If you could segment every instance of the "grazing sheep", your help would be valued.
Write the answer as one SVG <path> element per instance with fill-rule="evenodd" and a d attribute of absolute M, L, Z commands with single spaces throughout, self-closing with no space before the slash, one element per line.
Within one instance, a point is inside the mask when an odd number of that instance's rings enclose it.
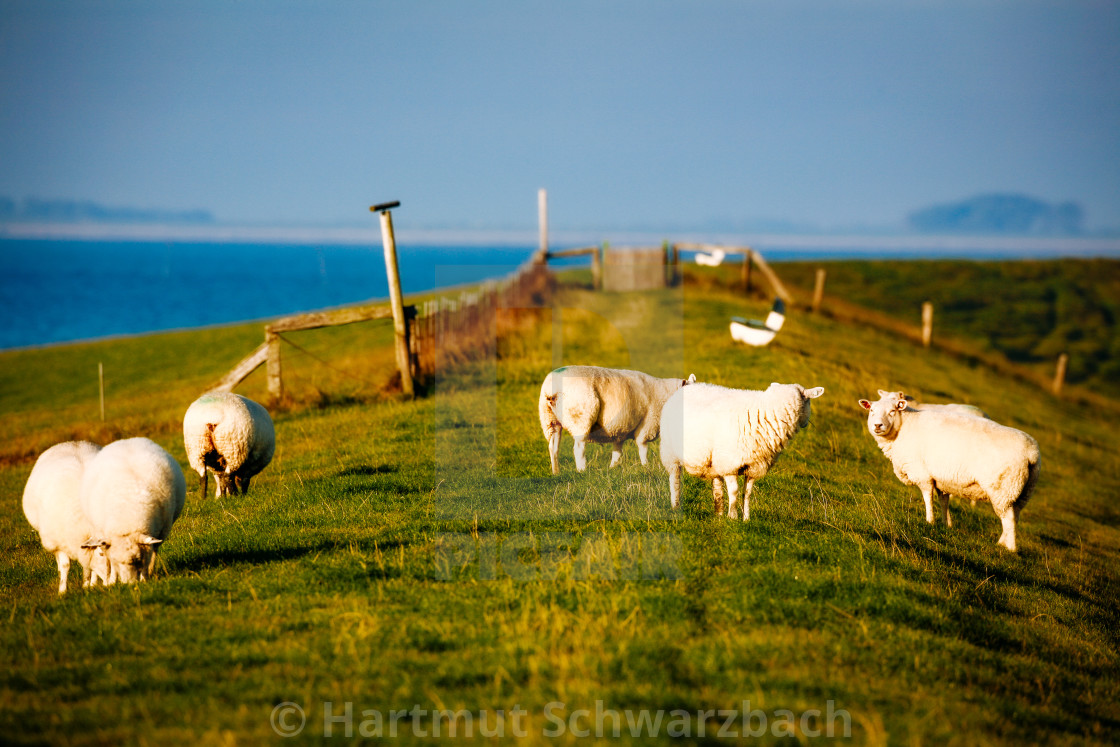
<path fill-rule="evenodd" d="M 87 466 L 102 448 L 98 445 L 83 441 L 73 441 L 54 445 L 41 454 L 34 466 L 26 484 L 22 500 L 24 512 L 30 524 L 38 533 L 44 549 L 55 555 L 60 578 L 58 591 L 60 595 L 66 592 L 71 559 L 77 560 L 82 566 L 84 588 L 99 582 L 106 583 L 109 576 L 108 560 L 100 548 L 93 549 L 84 547 L 94 531 L 80 504 L 81 481 Z"/>
<path fill-rule="evenodd" d="M 207 491 L 207 469 L 214 470 L 217 484 L 216 497 L 247 493 L 251 478 L 261 472 L 271 461 L 275 450 L 275 434 L 271 418 L 265 408 L 254 401 L 240 395 L 226 392 L 205 394 L 189 406 L 184 418 L 183 428 L 185 448 L 190 466 L 200 477 L 200 498 L 205 498 Z"/>
<path fill-rule="evenodd" d="M 658 379 L 642 372 L 589 366 L 567 366 L 549 372 L 542 385 L 539 400 L 540 424 L 548 444 L 552 474 L 559 474 L 558 453 L 563 430 L 570 431 L 574 440 L 574 456 L 577 470 L 582 472 L 586 469 L 585 446 L 587 441 L 612 444 L 612 459 L 609 466 L 614 467 L 621 459 L 622 444 L 629 439 L 635 439 L 642 465 L 648 464 L 648 442 L 657 438 L 659 433 L 661 409 L 667 398 L 676 390 L 695 381 L 694 374 L 686 380 L 678 378 Z"/>
<path fill-rule="evenodd" d="M 1038 476 L 1040 457 L 1038 443 L 1028 434 L 973 415 L 947 409 L 911 408 L 902 393 L 879 390 L 880 401 L 859 400 L 860 406 L 868 412 L 868 430 L 892 464 L 895 474 L 904 484 L 919 486 L 925 502 L 927 523 L 934 523 L 933 498 L 939 497 L 944 521 L 951 525 L 948 513 L 949 494 L 976 500 L 988 500 L 1004 526 L 998 543 L 1014 553 L 1017 549 L 1016 534 L 1018 516 L 1030 497 Z"/>
<path fill-rule="evenodd" d="M 662 434 L 661 461 L 669 473 L 671 505 L 678 509 L 680 496 L 680 471 L 682 466 L 690 475 L 712 481 L 716 512 L 722 514 L 722 479 L 729 493 L 728 516 L 735 517 L 739 474 L 747 478 L 743 494 L 743 521 L 749 520 L 749 500 L 755 481 L 765 476 L 790 439 L 810 422 L 811 400 L 825 393 L 821 386 L 807 390 L 800 385 L 772 383 L 766 391 L 736 390 L 708 384 L 690 386 L 671 395 L 662 412 Z"/>
<path fill-rule="evenodd" d="M 81 506 L 97 534 L 83 546 L 92 550 L 100 546 L 108 557 L 110 568 L 108 583 L 141 581 L 147 579 L 154 569 L 156 553 L 183 509 L 186 490 L 184 477 L 178 463 L 158 445 L 146 438 L 131 438 L 110 443 L 87 465 L 81 488 Z"/>

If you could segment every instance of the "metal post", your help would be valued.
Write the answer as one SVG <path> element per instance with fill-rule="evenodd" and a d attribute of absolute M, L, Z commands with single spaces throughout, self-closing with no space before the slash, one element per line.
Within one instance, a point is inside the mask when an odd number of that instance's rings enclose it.
<path fill-rule="evenodd" d="M 396 358 L 401 378 L 402 390 L 405 395 L 410 397 L 414 395 L 414 387 L 410 361 L 408 320 L 406 319 L 400 282 L 399 271 L 392 221 L 390 210 L 399 206 L 399 201 L 370 206 L 370 211 L 380 213 L 380 220 L 391 307 L 394 321 Z"/>
<path fill-rule="evenodd" d="M 549 249 L 548 232 L 548 207 L 547 190 L 542 188 L 538 192 L 539 235 L 539 257 L 543 260 L 547 255 Z"/>

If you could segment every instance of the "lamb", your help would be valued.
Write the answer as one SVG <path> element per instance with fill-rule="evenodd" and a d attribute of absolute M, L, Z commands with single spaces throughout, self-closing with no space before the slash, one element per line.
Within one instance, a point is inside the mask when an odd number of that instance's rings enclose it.
<path fill-rule="evenodd" d="M 72 441 L 57 444 L 44 451 L 33 467 L 25 487 L 22 500 L 24 512 L 30 524 L 38 532 L 43 548 L 55 555 L 60 578 L 58 590 L 59 595 L 66 593 L 71 560 L 77 560 L 82 566 L 84 587 L 107 582 L 109 571 L 107 558 L 101 548 L 91 549 L 83 546 L 90 538 L 94 530 L 80 506 L 80 491 L 82 478 L 87 466 L 102 448 L 98 445 L 84 441 Z"/>
<path fill-rule="evenodd" d="M 216 497 L 247 493 L 251 478 L 261 472 L 272 460 L 275 449 L 275 435 L 272 421 L 266 409 L 254 401 L 235 393 L 224 392 L 205 394 L 189 406 L 184 418 L 183 428 L 185 448 L 190 466 L 200 477 L 200 498 L 205 498 L 207 491 L 207 469 L 214 470 L 217 484 Z"/>
<path fill-rule="evenodd" d="M 990 502 L 1003 527 L 998 543 L 1013 552 L 1017 551 L 1016 531 L 1019 514 L 1030 498 L 1039 473 L 1040 453 L 1036 440 L 1024 432 L 985 419 L 948 409 L 910 408 L 902 393 L 879 390 L 880 400 L 874 403 L 860 399 L 860 406 L 868 412 L 868 429 L 879 447 L 891 462 L 896 475 L 904 484 L 919 486 L 925 502 L 927 523 L 934 523 L 933 498 L 939 497 L 945 524 L 951 525 L 948 513 L 949 494 Z"/>
<path fill-rule="evenodd" d="M 539 399 L 539 415 L 541 427 L 548 444 L 552 474 L 559 474 L 558 454 L 562 432 L 568 430 L 574 438 L 574 454 L 577 470 L 581 472 L 586 469 L 585 446 L 587 441 L 612 444 L 612 457 L 609 467 L 615 467 L 621 460 L 623 443 L 631 438 L 636 441 L 641 465 L 648 465 L 648 442 L 658 438 L 662 406 L 673 392 L 696 380 L 693 374 L 686 381 L 679 378 L 655 378 L 643 372 L 590 366 L 567 366 L 552 371 L 544 378 Z"/>
<path fill-rule="evenodd" d="M 169 537 L 172 526 L 182 512 L 186 493 L 185 480 L 179 464 L 157 444 L 146 438 L 132 438 L 114 442 L 102 449 L 87 466 L 81 488 L 81 507 L 93 526 L 96 534 L 83 546 L 92 550 L 100 546 L 108 557 L 110 569 L 108 583 L 143 581 L 152 575 L 159 546 Z"/>
<path fill-rule="evenodd" d="M 800 385 L 772 383 L 766 391 L 740 390 L 705 384 L 690 386 L 675 393 L 667 401 L 662 412 L 663 429 L 661 459 L 669 475 L 670 496 L 673 509 L 679 508 L 681 467 L 693 476 L 712 481 L 717 515 L 722 512 L 722 496 L 721 477 L 729 493 L 728 518 L 735 517 L 739 474 L 746 478 L 743 494 L 743 521 L 749 520 L 749 500 L 755 481 L 765 476 L 790 439 L 810 422 L 812 400 L 824 394 L 823 387 L 806 389 Z"/>

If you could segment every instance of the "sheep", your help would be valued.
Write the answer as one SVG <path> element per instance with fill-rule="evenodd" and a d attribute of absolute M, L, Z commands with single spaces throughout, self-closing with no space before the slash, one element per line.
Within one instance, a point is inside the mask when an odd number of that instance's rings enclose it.
<path fill-rule="evenodd" d="M 152 575 L 158 548 L 167 538 L 185 503 L 186 486 L 181 467 L 165 450 L 147 438 L 130 438 L 114 442 L 103 448 L 87 466 L 81 488 L 81 507 L 93 526 L 96 534 L 83 546 L 91 549 L 102 548 L 109 560 L 109 583 L 143 581 Z"/>
<path fill-rule="evenodd" d="M 879 390 L 880 401 L 859 400 L 860 407 L 868 411 L 867 428 L 884 454 L 891 461 L 895 474 L 903 484 L 918 486 L 925 502 L 927 523 L 934 523 L 933 497 L 939 497 L 944 521 L 951 526 L 948 512 L 949 494 L 990 502 L 1004 529 L 997 543 L 1012 552 L 1017 552 L 1016 532 L 1019 514 L 1030 498 L 1039 474 L 1040 454 L 1037 442 L 1030 435 L 987 419 L 949 409 L 911 408 L 902 393 Z"/>
<path fill-rule="evenodd" d="M 214 471 L 216 478 L 216 497 L 247 493 L 251 478 L 261 472 L 272 460 L 275 449 L 275 434 L 272 421 L 266 409 L 255 401 L 234 393 L 222 392 L 205 394 L 190 405 L 184 417 L 183 428 L 185 448 L 190 466 L 200 477 L 200 498 L 205 498 L 207 491 L 207 469 Z"/>
<path fill-rule="evenodd" d="M 991 420 L 989 416 L 977 406 L 957 403 L 935 404 L 920 404 L 911 397 L 900 391 L 887 393 L 886 397 L 896 399 L 906 399 L 908 403 L 908 409 L 917 409 L 925 411 L 949 411 L 964 415 Z M 944 517 L 947 525 L 952 526 L 951 518 L 946 507 Z M 978 501 L 974 498 L 969 498 L 970 506 L 976 506 Z"/>
<path fill-rule="evenodd" d="M 82 566 L 84 587 L 107 582 L 109 575 L 108 561 L 101 548 L 91 549 L 83 546 L 90 538 L 94 529 L 80 506 L 80 491 L 82 478 L 87 466 L 102 448 L 98 445 L 84 441 L 72 441 L 54 445 L 42 453 L 33 467 L 25 487 L 22 500 L 24 513 L 32 527 L 38 532 L 43 547 L 55 556 L 60 577 L 58 591 L 61 596 L 66 592 L 71 559 L 77 560 Z"/>
<path fill-rule="evenodd" d="M 895 400 L 906 399 L 909 409 L 914 409 L 938 411 L 948 411 L 990 420 L 989 416 L 981 409 L 974 405 L 956 403 L 934 404 L 920 404 L 909 396 L 898 390 L 898 392 L 886 392 L 881 395 Z"/>
<path fill-rule="evenodd" d="M 722 496 L 721 477 L 729 493 L 728 518 L 735 517 L 739 475 L 745 476 L 742 521 L 749 520 L 749 500 L 755 481 L 765 476 L 790 439 L 810 422 L 811 400 L 824 395 L 823 387 L 806 389 L 800 385 L 772 383 L 766 391 L 739 390 L 708 384 L 698 384 L 678 391 L 668 399 L 662 412 L 662 434 L 661 460 L 669 474 L 671 508 L 678 509 L 680 499 L 680 472 L 682 467 L 692 476 L 712 481 L 716 513 L 722 513 Z"/>
<path fill-rule="evenodd" d="M 659 434 L 661 409 L 666 399 L 675 391 L 696 380 L 695 374 L 687 378 L 655 378 L 643 372 L 590 366 L 566 366 L 550 372 L 545 378 L 541 388 L 538 407 L 541 427 L 548 445 L 552 475 L 559 475 L 558 455 L 562 431 L 568 430 L 574 438 L 574 454 L 577 470 L 581 472 L 586 469 L 585 446 L 587 441 L 612 444 L 612 457 L 609 467 L 615 467 L 622 457 L 622 444 L 631 438 L 636 441 L 641 465 L 648 465 L 648 442 L 657 438 Z"/>

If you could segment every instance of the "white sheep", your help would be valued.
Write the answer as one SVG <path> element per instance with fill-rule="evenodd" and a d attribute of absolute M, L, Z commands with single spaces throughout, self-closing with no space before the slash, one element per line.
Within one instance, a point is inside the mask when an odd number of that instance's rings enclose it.
<path fill-rule="evenodd" d="M 84 587 L 107 582 L 109 575 L 108 561 L 102 550 L 83 547 L 95 532 L 80 505 L 81 481 L 86 468 L 102 447 L 82 440 L 55 444 L 40 455 L 32 469 L 23 493 L 23 510 L 30 524 L 38 532 L 43 548 L 55 555 L 60 578 L 58 594 L 66 593 L 71 560 L 77 560 L 82 566 Z"/>
<path fill-rule="evenodd" d="M 207 469 L 214 471 L 217 485 L 216 496 L 243 494 L 248 491 L 251 478 L 261 472 L 272 460 L 275 449 L 275 434 L 272 421 L 266 409 L 255 401 L 234 393 L 207 393 L 190 405 L 184 417 L 183 428 L 185 449 L 190 466 L 200 477 L 200 497 L 205 497 L 207 490 Z"/>
<path fill-rule="evenodd" d="M 585 449 L 586 441 L 612 444 L 612 458 L 609 466 L 614 467 L 621 459 L 623 442 L 632 439 L 636 441 L 642 466 L 648 464 L 648 442 L 659 437 L 661 408 L 673 392 L 696 380 L 693 374 L 687 380 L 678 378 L 657 378 L 638 371 L 587 366 L 567 366 L 549 372 L 542 385 L 539 400 L 540 424 L 548 445 L 552 474 L 559 474 L 558 454 L 562 432 L 566 430 L 572 434 L 574 441 L 574 456 L 577 470 L 582 472 L 586 469 Z"/>
<path fill-rule="evenodd" d="M 735 517 L 739 474 L 746 478 L 743 494 L 743 521 L 749 520 L 749 500 L 755 481 L 765 476 L 790 439 L 810 422 L 811 400 L 825 393 L 822 387 L 806 389 L 800 385 L 772 383 L 766 391 L 737 390 L 708 384 L 690 386 L 675 393 L 667 401 L 662 412 L 661 461 L 669 473 L 671 506 L 678 509 L 680 497 L 680 472 L 682 467 L 692 476 L 712 481 L 717 514 L 722 512 L 722 480 L 729 494 L 728 517 Z"/>
<path fill-rule="evenodd" d="M 1018 516 L 1030 497 L 1038 477 L 1040 453 L 1037 441 L 1027 434 L 984 418 L 947 409 L 911 408 L 902 393 L 879 390 L 880 401 L 859 400 L 860 407 L 868 411 L 867 427 L 879 447 L 891 462 L 896 475 L 904 484 L 919 486 L 925 502 L 927 523 L 934 523 L 933 499 L 939 497 L 945 524 L 952 525 L 948 513 L 949 493 L 975 500 L 989 500 L 1003 527 L 998 543 L 1014 553 L 1017 549 L 1016 536 Z"/>
<path fill-rule="evenodd" d="M 147 579 L 153 572 L 157 549 L 167 538 L 185 503 L 185 480 L 179 464 L 160 446 L 146 438 L 132 438 L 114 442 L 105 447 L 87 465 L 81 488 L 81 507 L 95 529 L 95 536 L 84 545 L 90 549 L 101 547 L 108 557 L 110 568 L 108 583 L 122 582 L 127 583 Z"/>
<path fill-rule="evenodd" d="M 928 411 L 946 411 L 968 416 L 990 419 L 986 413 L 978 407 L 973 405 L 956 403 L 934 404 L 916 402 L 912 397 L 905 395 L 902 391 L 886 393 L 882 395 L 893 400 L 904 399 L 908 401 L 908 409 Z M 943 516 L 948 526 L 953 525 L 946 505 Z M 968 500 L 972 507 L 978 503 L 974 497 Z"/>

